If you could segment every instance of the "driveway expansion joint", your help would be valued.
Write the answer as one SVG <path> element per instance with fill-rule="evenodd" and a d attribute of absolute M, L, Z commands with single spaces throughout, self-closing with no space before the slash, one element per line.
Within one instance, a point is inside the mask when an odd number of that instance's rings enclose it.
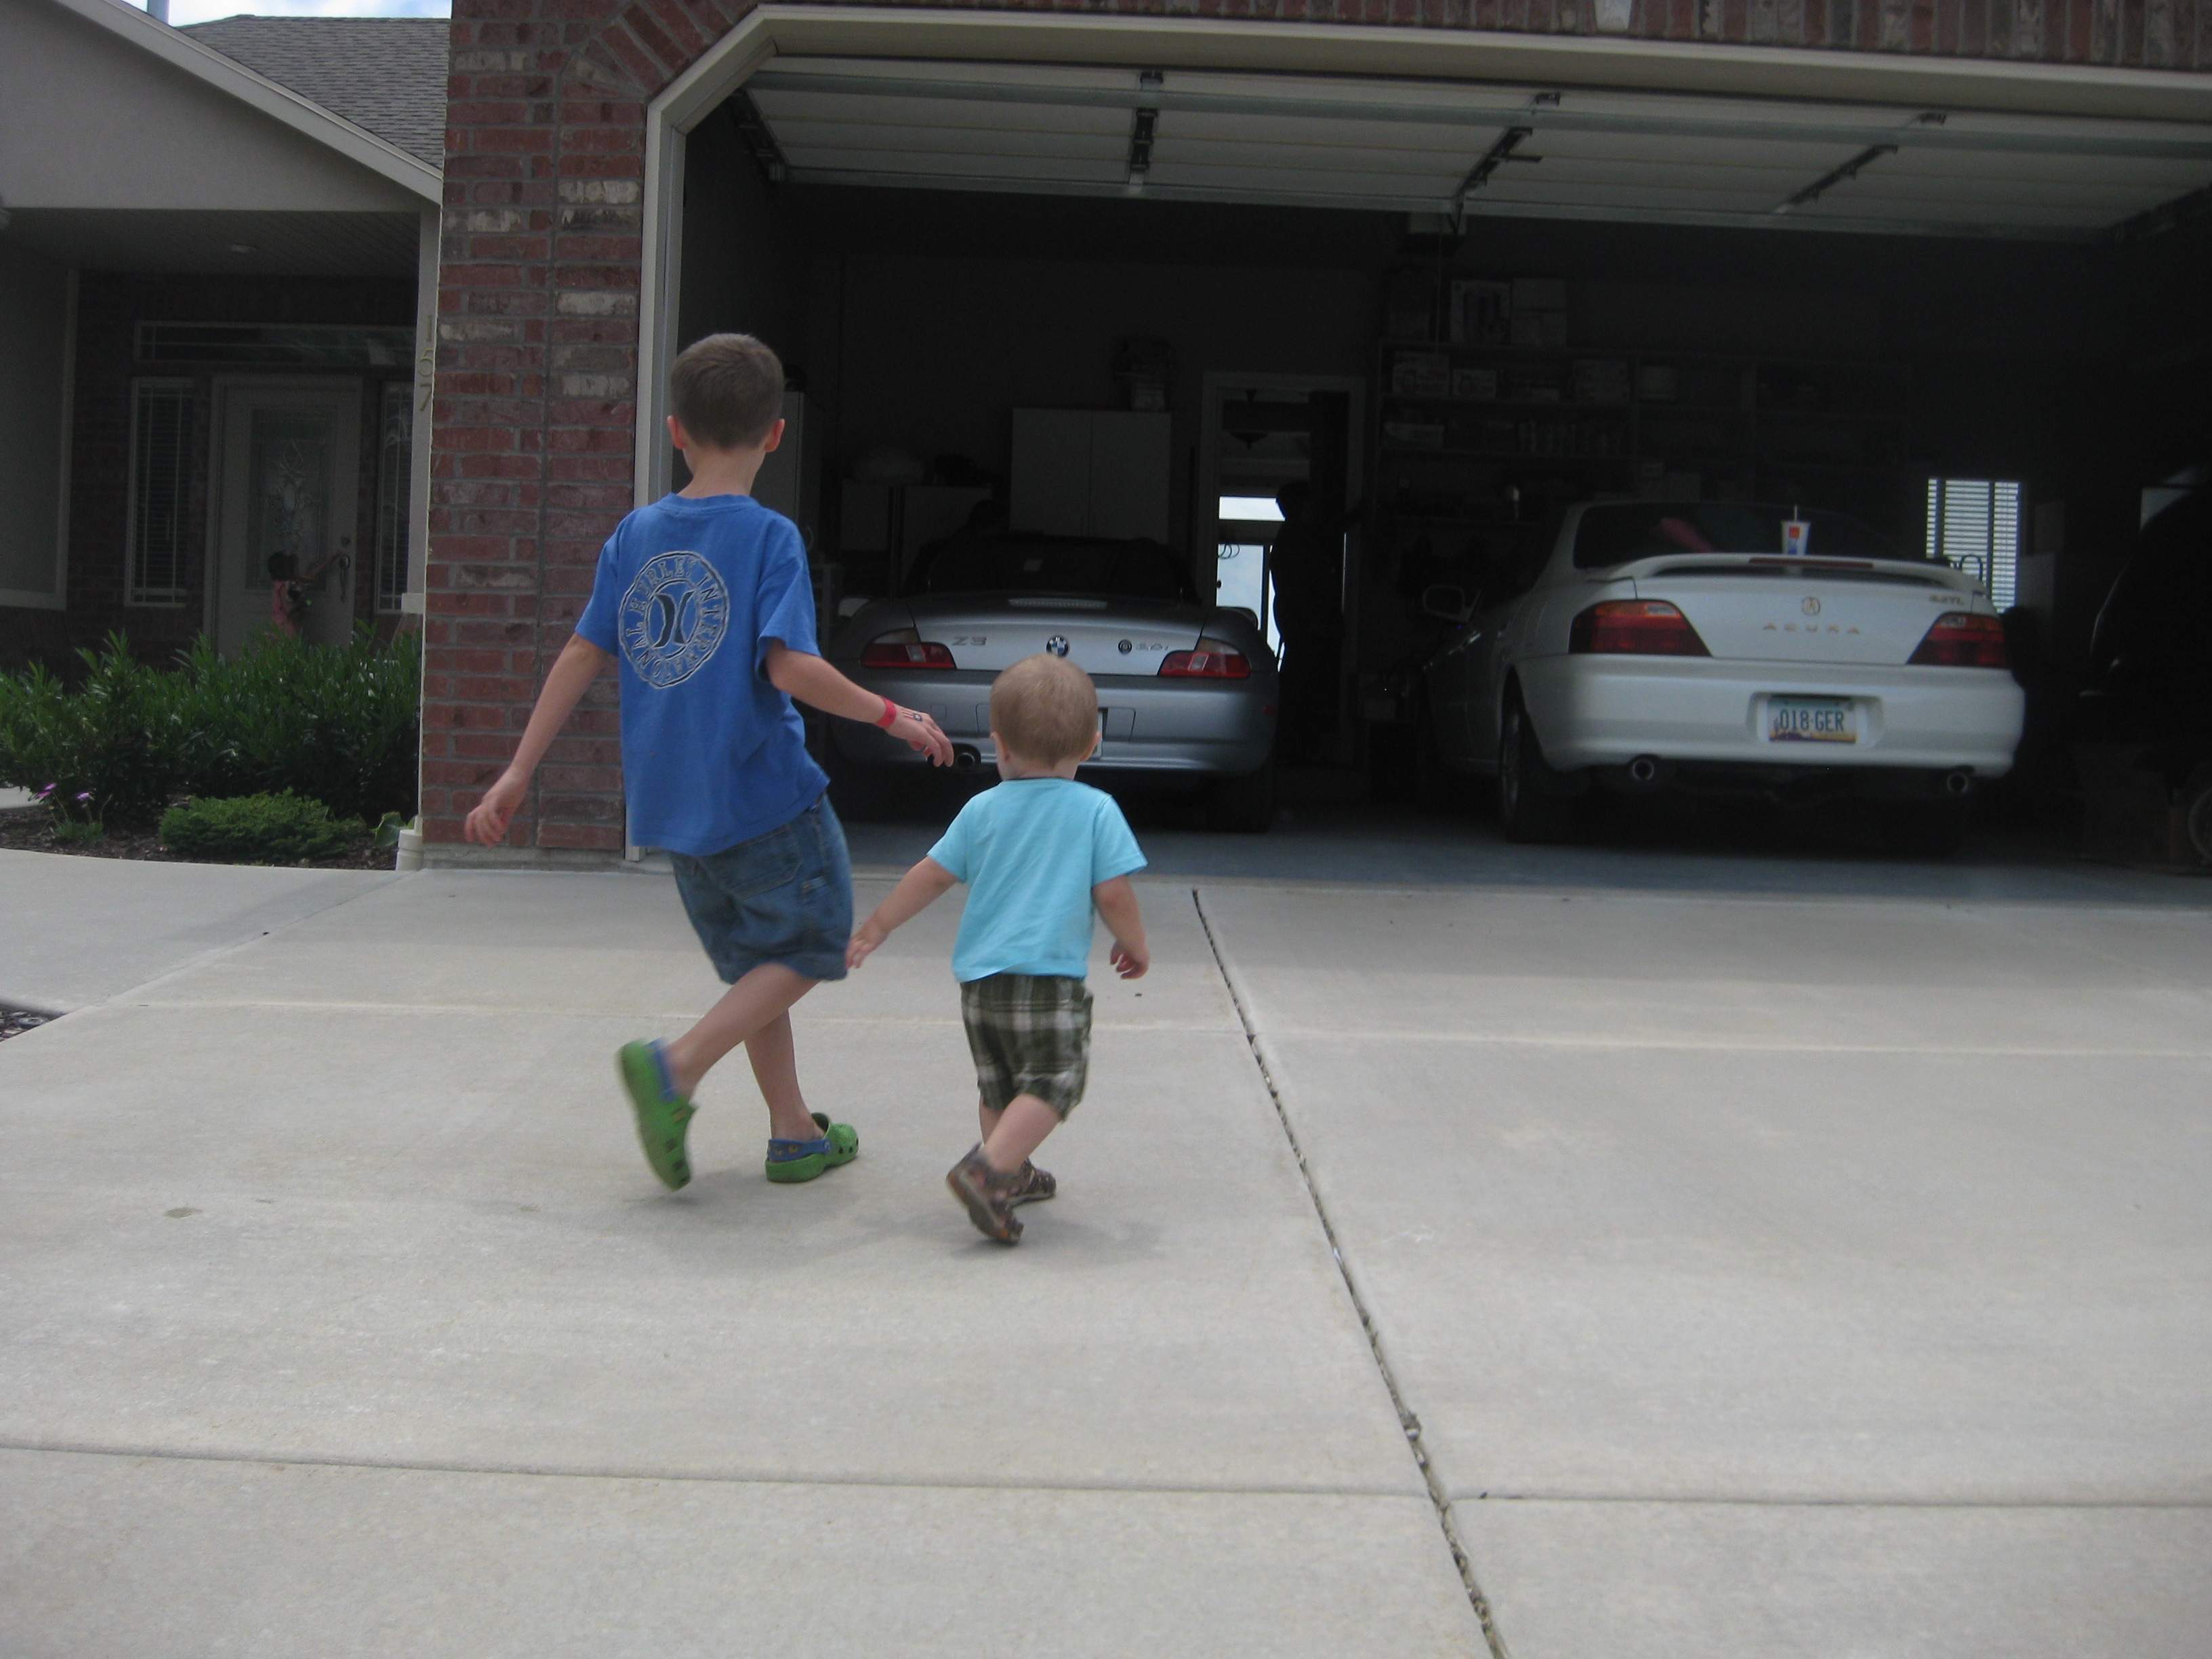
<path fill-rule="evenodd" d="M 1400 1490 L 1329 1485 L 1205 1483 L 1120 1479 L 1053 1479 L 980 1480 L 965 1477 L 830 1472 L 799 1474 L 786 1471 L 642 1468 L 597 1468 L 521 1463 L 342 1456 L 278 1449 L 190 1449 L 173 1447 L 0 1437 L 0 1453 L 112 1458 L 137 1462 L 251 1465 L 521 1479 L 682 1483 L 717 1486 L 860 1488 L 885 1491 L 918 1490 L 990 1492 L 1076 1493 L 1268 1498 L 1329 1498 L 1396 1502 L 1412 1496 Z"/>
<path fill-rule="evenodd" d="M 1244 997 L 1222 951 L 1197 886 L 1188 889 L 1198 920 L 1298 1171 L 1301 1184 L 1320 1224 L 1340 1279 L 1358 1316 L 1373 1361 L 1386 1388 L 1451 1556 L 1493 1659 L 1511 1659 L 1455 1523 L 1450 1500 L 1425 1449 L 1419 1419 L 1407 1404 L 1381 1344 L 1379 1331 L 1366 1301 L 1345 1261 L 1333 1221 L 1312 1178 L 1305 1152 L 1288 1115 Z"/>

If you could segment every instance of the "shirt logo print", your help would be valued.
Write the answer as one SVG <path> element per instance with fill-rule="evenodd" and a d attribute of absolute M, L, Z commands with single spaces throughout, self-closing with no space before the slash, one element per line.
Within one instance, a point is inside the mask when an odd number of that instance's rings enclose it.
<path fill-rule="evenodd" d="M 727 589 L 711 563 L 693 551 L 675 551 L 655 556 L 641 568 L 621 601 L 618 616 L 618 635 L 624 657 L 638 677 L 650 686 L 666 689 L 690 678 L 714 656 L 727 631 L 730 607 Z"/>

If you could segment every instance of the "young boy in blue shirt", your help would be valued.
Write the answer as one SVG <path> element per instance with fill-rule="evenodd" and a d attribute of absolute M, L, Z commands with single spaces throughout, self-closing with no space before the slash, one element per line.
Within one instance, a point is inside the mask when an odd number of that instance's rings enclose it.
<path fill-rule="evenodd" d="M 594 678 L 619 659 L 624 785 L 633 842 L 668 850 L 689 919 L 728 991 L 692 1029 L 672 1041 L 627 1043 L 617 1060 L 649 1167 L 672 1189 L 690 1181 L 685 1139 L 698 1084 L 731 1049 L 744 1044 L 771 1120 L 766 1172 L 772 1182 L 805 1182 L 857 1155 L 856 1131 L 807 1109 L 799 1087 L 788 1009 L 818 982 L 844 977 L 852 894 L 845 842 L 793 701 L 884 727 L 942 766 L 951 763 L 952 748 L 933 719 L 855 685 L 817 654 L 813 595 L 804 548 L 794 525 L 750 496 L 760 465 L 781 441 L 784 373 L 772 349 L 749 336 L 721 333 L 694 343 L 672 366 L 670 435 L 692 474 L 684 489 L 628 514 L 602 550 L 591 599 L 546 681 L 512 762 L 467 817 L 464 833 L 487 846 L 501 843 L 545 752 Z"/>
<path fill-rule="evenodd" d="M 1057 1183 L 1030 1161 L 1034 1152 L 1081 1099 L 1086 1084 L 1092 1001 L 1085 984 L 1096 912 L 1112 933 L 1111 963 L 1124 980 L 1142 977 L 1150 960 L 1136 895 L 1127 878 L 1146 863 L 1116 804 L 1105 793 L 1074 781 L 1075 770 L 1097 748 L 1099 720 L 1094 685 L 1084 672 L 1060 657 L 1041 654 L 1021 660 L 1000 675 L 990 691 L 991 726 L 1002 783 L 971 799 L 939 841 L 853 936 L 846 963 L 855 969 L 895 930 L 961 881 L 970 890 L 952 957 L 967 1036 L 979 1079 L 981 1139 L 948 1174 L 947 1183 L 985 1236 L 1012 1245 L 1024 1231 L 1013 1207 L 1053 1195 Z"/>

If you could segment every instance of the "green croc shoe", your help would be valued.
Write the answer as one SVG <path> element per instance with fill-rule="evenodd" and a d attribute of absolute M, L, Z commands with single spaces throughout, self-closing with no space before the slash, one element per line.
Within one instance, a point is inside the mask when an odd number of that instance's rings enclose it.
<path fill-rule="evenodd" d="M 640 1141 L 647 1160 L 655 1175 L 671 1189 L 682 1188 L 690 1179 L 685 1142 L 689 1123 L 696 1110 L 691 1101 L 675 1093 L 661 1042 L 658 1041 L 627 1042 L 617 1054 L 618 1073 L 633 1103 Z"/>
<path fill-rule="evenodd" d="M 810 1114 L 823 1134 L 812 1141 L 770 1138 L 765 1170 L 769 1181 L 782 1183 L 802 1182 L 816 1179 L 827 1169 L 851 1162 L 857 1155 L 859 1143 L 856 1131 L 849 1125 L 831 1122 L 824 1114 Z"/>

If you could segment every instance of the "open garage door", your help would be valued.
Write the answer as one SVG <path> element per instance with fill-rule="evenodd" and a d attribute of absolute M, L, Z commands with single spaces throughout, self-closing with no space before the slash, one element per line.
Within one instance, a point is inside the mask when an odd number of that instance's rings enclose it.
<path fill-rule="evenodd" d="M 1022 65 L 791 58 L 775 60 L 745 87 L 762 140 L 796 182 L 1119 196 L 1133 192 L 1172 200 L 1934 234 L 2081 238 L 2109 234 L 2212 182 L 2212 126 L 1607 91 Z"/>

